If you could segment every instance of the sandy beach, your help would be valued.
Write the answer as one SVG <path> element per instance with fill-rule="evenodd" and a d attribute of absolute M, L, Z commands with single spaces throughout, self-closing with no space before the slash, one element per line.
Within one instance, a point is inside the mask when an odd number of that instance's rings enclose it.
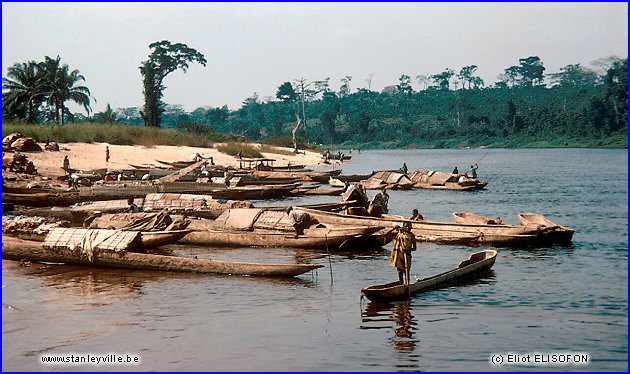
<path fill-rule="evenodd" d="M 105 168 L 113 170 L 129 169 L 131 164 L 138 165 L 145 165 L 166 166 L 157 161 L 187 161 L 193 159 L 196 154 L 206 157 L 212 157 L 215 165 L 229 165 L 239 167 L 239 162 L 237 158 L 220 152 L 215 148 L 158 145 L 153 147 L 121 145 L 113 145 L 105 143 L 60 143 L 60 151 L 25 152 L 29 160 L 33 162 L 39 174 L 51 177 L 59 176 L 64 174 L 62 168 L 64 156 L 68 155 L 71 168 L 85 171 L 94 169 Z M 304 151 L 304 153 L 287 155 L 275 153 L 263 153 L 264 157 L 276 160 L 273 166 L 284 166 L 288 164 L 314 166 L 322 164 L 321 154 L 310 151 Z M 109 147 L 110 158 L 107 163 L 105 158 L 106 147 Z M 290 152 L 291 148 L 281 148 Z M 40 143 L 43 150 L 45 144 Z M 221 145 L 218 142 L 215 146 Z"/>

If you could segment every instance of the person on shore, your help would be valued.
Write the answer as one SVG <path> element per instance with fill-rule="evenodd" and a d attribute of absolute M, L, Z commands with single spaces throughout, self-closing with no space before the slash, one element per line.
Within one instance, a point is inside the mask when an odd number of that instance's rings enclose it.
<path fill-rule="evenodd" d="M 408 173 L 408 169 L 406 163 L 403 163 L 403 165 L 401 169 L 400 169 L 403 174 L 407 174 Z"/>
<path fill-rule="evenodd" d="M 418 209 L 414 209 L 412 210 L 412 214 L 409 218 L 410 220 L 419 221 L 417 220 L 422 220 L 424 219 L 422 215 L 420 213 L 419 215 Z"/>
<path fill-rule="evenodd" d="M 105 155 L 106 163 L 109 162 L 110 157 L 110 153 L 109 148 L 110 147 L 106 146 Z"/>
<path fill-rule="evenodd" d="M 410 280 L 410 271 L 412 259 L 411 252 L 417 249 L 415 236 L 411 231 L 411 222 L 405 222 L 402 228 L 400 228 L 394 243 L 394 248 L 391 254 L 390 259 L 391 266 L 397 267 L 400 284 L 409 284 Z"/>
<path fill-rule="evenodd" d="M 453 169 L 452 174 L 458 175 L 456 174 L 460 174 L 459 173 L 457 166 Z"/>
<path fill-rule="evenodd" d="M 69 173 L 70 166 L 69 161 L 68 155 L 65 155 L 63 162 L 63 170 Z"/>

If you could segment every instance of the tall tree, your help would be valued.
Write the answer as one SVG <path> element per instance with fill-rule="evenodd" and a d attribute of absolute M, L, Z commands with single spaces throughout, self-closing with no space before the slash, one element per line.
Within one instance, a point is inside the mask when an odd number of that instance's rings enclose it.
<path fill-rule="evenodd" d="M 544 72 L 545 68 L 542 61 L 538 56 L 529 56 L 531 57 L 523 58 L 519 59 L 519 72 L 521 76 L 522 81 L 522 85 L 527 86 L 531 86 L 535 84 L 542 84 L 544 79 Z"/>
<path fill-rule="evenodd" d="M 420 84 L 420 90 L 424 90 L 427 88 L 429 80 L 429 76 L 420 74 L 416 76 L 416 81 L 417 79 L 419 86 Z"/>
<path fill-rule="evenodd" d="M 559 73 L 553 73 L 548 75 L 554 83 L 562 87 L 573 88 L 582 88 L 595 86 L 597 79 L 597 73 L 590 69 L 584 67 L 579 64 L 571 64 L 561 68 Z"/>
<path fill-rule="evenodd" d="M 55 60 L 47 56 L 44 62 L 40 63 L 40 67 L 44 72 L 44 80 L 43 91 L 48 104 L 54 107 L 56 123 L 64 124 L 64 117 L 72 117 L 72 115 L 65 105 L 66 101 L 70 100 L 82 105 L 88 114 L 91 112 L 90 103 L 90 90 L 86 87 L 78 84 L 86 79 L 77 70 L 69 71 L 68 64 L 61 64 L 59 55 Z"/>
<path fill-rule="evenodd" d="M 613 104 L 615 123 L 614 129 L 618 128 L 624 123 L 626 127 L 628 123 L 628 105 L 627 101 L 628 91 L 628 62 L 627 58 L 623 60 L 614 62 L 611 68 L 607 72 L 605 79 L 605 96 Z"/>
<path fill-rule="evenodd" d="M 2 83 L 3 92 L 2 98 L 3 110 L 5 106 L 10 111 L 14 111 L 21 106 L 26 106 L 26 120 L 30 123 L 34 123 L 37 116 L 37 110 L 44 98 L 43 89 L 43 80 L 44 74 L 39 64 L 34 61 L 29 61 L 24 63 L 16 63 L 8 69 L 7 77 L 2 79 Z"/>
<path fill-rule="evenodd" d="M 448 68 L 446 68 L 443 72 L 431 75 L 429 78 L 439 87 L 443 90 L 448 90 L 450 86 L 450 79 L 455 75 L 454 71 Z"/>
<path fill-rule="evenodd" d="M 339 96 L 343 98 L 349 95 L 350 95 L 350 82 L 352 78 L 351 76 L 345 76 L 345 77 L 341 79 L 342 84 L 339 90 Z"/>
<path fill-rule="evenodd" d="M 479 68 L 475 65 L 470 65 L 462 68 L 457 75 L 458 78 L 461 82 L 462 88 L 466 88 L 465 84 L 468 83 L 468 88 L 469 90 L 473 84 L 476 88 L 477 87 L 483 86 L 483 80 L 479 77 L 473 75 L 475 71 Z"/>
<path fill-rule="evenodd" d="M 398 92 L 402 93 L 409 94 L 413 93 L 413 89 L 411 86 L 411 77 L 407 75 L 404 74 L 399 77 L 399 82 L 400 82 L 396 87 Z"/>
<path fill-rule="evenodd" d="M 277 92 L 276 97 L 284 102 L 289 104 L 293 107 L 294 111 L 297 121 L 296 125 L 292 131 L 292 137 L 293 141 L 294 149 L 296 153 L 298 152 L 296 136 L 296 133 L 302 121 L 298 113 L 296 102 L 298 95 L 290 82 L 285 82 L 279 87 Z M 303 103 L 303 96 L 302 98 L 302 105 Z"/>
<path fill-rule="evenodd" d="M 161 100 L 164 88 L 163 81 L 166 76 L 172 72 L 180 69 L 186 72 L 189 66 L 189 63 L 196 62 L 205 67 L 207 62 L 203 54 L 183 43 L 178 43 L 172 44 L 167 39 L 159 42 L 154 42 L 148 46 L 152 51 L 147 60 L 141 63 L 140 69 L 143 79 L 143 91 L 145 98 L 144 110 L 141 113 L 145 126 L 160 127 L 161 115 L 164 110 L 164 105 Z"/>

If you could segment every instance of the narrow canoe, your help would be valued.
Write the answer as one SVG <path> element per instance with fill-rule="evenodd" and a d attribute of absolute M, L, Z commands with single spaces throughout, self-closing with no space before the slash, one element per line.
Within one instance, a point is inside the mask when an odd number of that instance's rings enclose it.
<path fill-rule="evenodd" d="M 343 248 L 347 245 L 353 245 L 360 242 L 369 242 L 372 234 L 382 229 L 382 227 L 367 226 L 363 227 L 323 228 L 310 228 L 305 230 L 303 235 L 295 236 L 294 232 L 274 230 L 257 229 L 253 231 L 223 230 L 212 229 L 194 230 L 195 226 L 191 223 L 193 230 L 179 241 L 185 244 L 236 247 L 242 246 L 263 247 L 280 247 L 305 248 L 338 250 Z"/>
<path fill-rule="evenodd" d="M 39 242 L 3 237 L 2 244 L 2 259 L 21 261 L 19 260 L 62 263 L 87 266 L 144 270 L 153 270 L 237 275 L 283 277 L 293 277 L 313 270 L 322 267 L 322 265 L 310 264 L 278 264 L 256 263 L 222 261 L 150 254 L 128 252 L 124 253 L 117 253 L 109 251 L 99 251 L 94 257 L 92 261 L 71 251 L 65 250 L 52 250 L 44 248 Z"/>
<path fill-rule="evenodd" d="M 571 229 L 554 223 L 545 218 L 542 214 L 534 213 L 522 213 L 518 215 L 519 221 L 523 226 L 532 225 L 538 225 L 548 231 L 548 235 L 552 237 L 551 241 L 560 244 L 567 244 L 571 242 L 575 231 Z"/>
<path fill-rule="evenodd" d="M 141 237 L 142 241 L 145 248 L 155 248 L 164 245 L 172 244 L 176 243 L 187 234 L 192 230 L 183 230 L 156 231 L 141 231 Z"/>
<path fill-rule="evenodd" d="M 302 209 L 320 222 L 326 224 L 336 224 L 353 226 L 364 225 L 391 227 L 401 226 L 405 222 L 410 222 L 412 226 L 412 232 L 416 237 L 417 241 L 426 241 L 444 244 L 487 245 L 503 246 L 520 245 L 536 245 L 549 242 L 550 238 L 545 230 L 533 225 L 528 226 L 514 225 L 479 225 L 439 222 L 425 220 L 417 221 L 412 221 L 404 217 L 392 215 L 385 215 L 378 217 L 352 215 L 320 211 L 304 208 Z"/>
<path fill-rule="evenodd" d="M 497 225 L 505 225 L 505 222 L 499 217 L 489 218 L 491 217 L 485 217 L 478 215 L 474 213 L 464 212 L 453 212 L 454 219 L 456 223 L 467 224 L 475 224 L 488 225 L 492 224 Z"/>
<path fill-rule="evenodd" d="M 407 286 L 401 284 L 397 281 L 382 285 L 377 285 L 368 287 L 361 289 L 362 294 L 372 301 L 386 301 L 406 299 L 413 295 L 433 289 L 445 286 L 464 279 L 480 275 L 491 268 L 494 264 L 497 254 L 496 250 L 485 250 L 471 254 L 468 260 L 460 262 L 457 268 L 437 275 L 419 280 Z"/>
<path fill-rule="evenodd" d="M 472 191 L 482 189 L 486 186 L 481 186 L 473 185 L 463 186 L 457 183 L 452 183 L 448 182 L 443 185 L 433 185 L 421 183 L 417 183 L 413 185 L 414 188 L 429 189 L 449 190 L 464 191 Z"/>

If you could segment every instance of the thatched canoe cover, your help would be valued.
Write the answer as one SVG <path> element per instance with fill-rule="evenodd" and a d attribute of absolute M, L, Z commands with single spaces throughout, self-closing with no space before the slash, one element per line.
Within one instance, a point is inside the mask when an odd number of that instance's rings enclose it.
<path fill-rule="evenodd" d="M 140 233 L 131 231 L 104 230 L 96 229 L 70 228 L 56 228 L 51 231 L 45 239 L 42 246 L 46 248 L 64 250 L 79 251 L 91 259 L 95 250 L 107 250 L 119 253 L 123 253 L 132 248 L 140 243 Z"/>
<path fill-rule="evenodd" d="M 253 209 L 229 209 L 222 213 L 215 221 L 213 227 L 216 229 L 227 230 L 250 231 L 254 230 L 254 223 L 263 210 L 255 208 Z"/>
<path fill-rule="evenodd" d="M 146 196 L 142 205 L 143 211 L 160 210 L 166 209 L 170 211 L 178 211 L 202 209 L 217 209 L 240 208 L 251 208 L 252 204 L 249 202 L 230 200 L 215 199 L 208 195 L 185 194 L 173 193 L 153 193 Z"/>

